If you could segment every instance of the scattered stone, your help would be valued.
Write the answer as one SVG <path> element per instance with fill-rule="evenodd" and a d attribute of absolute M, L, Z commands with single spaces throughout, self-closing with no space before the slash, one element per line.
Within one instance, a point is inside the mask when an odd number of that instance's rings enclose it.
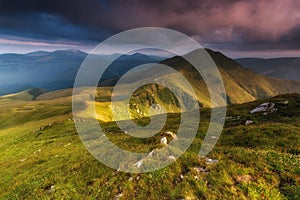
<path fill-rule="evenodd" d="M 196 166 L 196 167 L 193 168 L 194 171 L 196 171 L 196 173 L 200 174 L 202 172 L 208 172 L 208 170 L 204 168 Z"/>
<path fill-rule="evenodd" d="M 195 180 L 199 180 L 199 177 L 198 176 L 194 176 Z"/>
<path fill-rule="evenodd" d="M 172 137 L 172 139 L 176 140 L 177 139 L 177 135 L 170 131 L 168 131 L 164 133 Z"/>
<path fill-rule="evenodd" d="M 50 192 L 53 192 L 55 188 L 55 186 L 53 184 L 50 188 Z"/>
<path fill-rule="evenodd" d="M 246 120 L 245 125 L 249 125 L 254 123 L 253 122 L 252 120 Z"/>
<path fill-rule="evenodd" d="M 114 199 L 115 200 L 119 200 L 121 196 L 122 198 L 123 194 L 121 193 L 117 195 L 116 195 Z"/>
<path fill-rule="evenodd" d="M 124 133 L 127 134 L 129 133 L 125 130 Z"/>
<path fill-rule="evenodd" d="M 180 178 L 183 179 L 184 179 L 184 177 L 181 173 Z"/>
<path fill-rule="evenodd" d="M 140 176 L 137 176 L 136 178 L 137 182 L 140 178 Z"/>
<path fill-rule="evenodd" d="M 215 136 L 211 136 L 212 139 L 217 139 L 217 137 Z"/>
<path fill-rule="evenodd" d="M 174 161 L 176 161 L 176 158 L 173 156 L 168 156 L 168 159 Z"/>
<path fill-rule="evenodd" d="M 214 164 L 218 162 L 218 160 L 209 158 L 207 158 L 205 159 L 207 164 Z"/>
<path fill-rule="evenodd" d="M 282 101 L 279 103 L 286 105 L 290 102 L 287 100 L 286 101 Z"/>
<path fill-rule="evenodd" d="M 141 160 L 137 162 L 133 165 L 136 166 L 138 168 L 140 168 L 142 166 L 143 162 L 143 160 Z"/>
<path fill-rule="evenodd" d="M 163 145 L 167 145 L 167 139 L 168 138 L 164 137 L 162 139 L 161 137 L 160 143 Z"/>
<path fill-rule="evenodd" d="M 20 162 L 23 162 L 27 159 L 21 159 Z"/>
<path fill-rule="evenodd" d="M 275 103 L 271 102 L 267 102 L 267 103 L 260 104 L 260 105 L 250 111 L 250 115 L 251 114 L 259 112 L 273 112 L 278 110 L 275 107 Z"/>
<path fill-rule="evenodd" d="M 154 153 L 155 153 L 155 149 L 153 150 L 149 153 L 148 153 L 147 157 L 153 157 Z"/>
<path fill-rule="evenodd" d="M 131 177 L 127 180 L 132 181 L 133 181 L 133 177 Z"/>

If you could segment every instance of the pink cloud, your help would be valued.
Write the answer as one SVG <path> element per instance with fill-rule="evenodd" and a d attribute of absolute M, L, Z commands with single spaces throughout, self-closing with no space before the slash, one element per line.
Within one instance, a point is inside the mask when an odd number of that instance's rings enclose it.
<path fill-rule="evenodd" d="M 187 1 L 167 1 L 162 1 L 160 5 L 142 1 L 127 1 L 113 9 L 114 17 L 112 21 L 113 24 L 124 29 L 142 26 L 153 26 L 174 27 L 192 35 L 196 35 L 204 41 L 218 42 L 233 41 L 238 41 L 242 39 L 251 41 L 254 40 L 275 41 L 287 34 L 292 30 L 300 26 L 300 1 L 296 0 L 276 0 L 272 1 L 268 0 L 252 1 L 200 1 L 192 3 L 187 3 Z"/>

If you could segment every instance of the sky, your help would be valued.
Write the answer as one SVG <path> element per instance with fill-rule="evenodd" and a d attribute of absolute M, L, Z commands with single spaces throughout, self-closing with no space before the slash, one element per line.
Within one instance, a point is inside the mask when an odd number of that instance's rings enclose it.
<path fill-rule="evenodd" d="M 78 49 L 88 52 L 102 41 L 115 34 L 129 29 L 141 27 L 162 27 L 177 30 L 197 40 L 202 46 L 219 51 L 233 58 L 246 57 L 300 57 L 300 0 L 260 0 L 256 1 L 240 0 L 187 0 L 183 1 L 177 0 L 152 1 L 146 0 L 77 0 L 0 0 L 0 53 L 23 53 L 42 50 L 51 51 L 59 49 Z"/>

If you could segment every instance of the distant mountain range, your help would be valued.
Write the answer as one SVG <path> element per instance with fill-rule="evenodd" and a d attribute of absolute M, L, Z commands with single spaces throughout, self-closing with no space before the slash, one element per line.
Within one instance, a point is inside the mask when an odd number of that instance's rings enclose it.
<path fill-rule="evenodd" d="M 253 58 L 246 58 L 236 59 L 237 62 L 246 68 L 251 70 L 257 73 L 282 79 L 291 80 L 300 80 L 300 57 L 290 58 L 286 57 L 288 58 L 273 58 L 269 59 Z"/>
<path fill-rule="evenodd" d="M 87 55 L 86 53 L 78 50 L 58 50 L 60 51 L 49 52 L 41 51 L 24 54 L 4 54 L 0 55 L 0 95 L 13 93 L 32 88 L 43 88 L 49 90 L 57 90 L 72 87 L 78 70 L 81 64 Z M 166 58 L 135 53 L 131 55 L 123 55 L 111 64 L 108 70 L 103 74 L 102 81 L 112 78 L 120 76 L 130 69 L 138 65 L 153 62 L 158 62 Z M 97 55 L 99 60 L 108 59 L 110 55 Z"/>
<path fill-rule="evenodd" d="M 23 55 L 17 54 L 6 54 L 0 55 L 0 95 L 17 92 L 21 90 L 37 87 L 49 90 L 55 90 L 69 88 L 73 86 L 77 71 L 87 54 L 77 50 L 70 50 L 66 51 L 44 52 L 35 52 Z M 228 103 L 240 103 L 252 101 L 258 99 L 266 98 L 280 94 L 300 92 L 300 81 L 284 80 L 257 74 L 243 67 L 240 63 L 247 59 L 239 59 L 236 61 L 227 57 L 221 53 L 207 49 L 208 52 L 220 70 L 224 82 L 227 95 Z M 124 55 L 120 57 L 108 68 L 104 74 L 100 85 L 111 86 L 127 71 L 132 68 L 139 65 L 151 62 L 160 62 L 172 67 L 184 75 L 189 81 L 194 88 L 199 101 L 205 106 L 210 106 L 210 97 L 205 83 L 202 78 L 194 68 L 185 60 L 181 57 L 177 56 L 167 59 L 160 57 L 141 54 L 137 53 L 132 55 Z M 134 97 L 137 104 L 143 104 L 168 102 L 171 99 L 153 99 L 149 102 L 149 97 L 157 95 L 173 97 L 164 88 L 158 87 L 147 87 L 142 97 L 136 96 Z M 191 94 L 184 86 L 178 85 L 183 94 Z M 147 79 L 153 80 L 152 76 L 155 72 L 147 71 L 143 71 L 148 75 Z M 174 74 L 168 74 L 167 78 L 174 79 Z M 99 59 L 107 59 L 107 56 L 99 56 Z M 61 92 L 63 95 L 72 94 L 69 92 Z M 197 52 L 190 52 L 191 57 Z M 175 99 L 174 103 L 173 107 L 177 107 Z"/>

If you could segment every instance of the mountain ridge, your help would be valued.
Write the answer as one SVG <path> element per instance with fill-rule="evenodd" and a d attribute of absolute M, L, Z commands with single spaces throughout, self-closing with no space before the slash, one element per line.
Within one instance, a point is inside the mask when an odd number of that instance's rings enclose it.
<path fill-rule="evenodd" d="M 281 94 L 288 93 L 300 93 L 300 81 L 283 80 L 262 75 L 253 72 L 245 68 L 234 60 L 224 55 L 220 52 L 216 52 L 207 48 L 206 50 L 217 66 L 222 76 L 227 94 L 228 103 L 230 104 L 243 103 L 260 99 L 267 98 Z M 171 67 L 183 74 L 193 87 L 196 93 L 199 102 L 206 107 L 210 107 L 210 99 L 207 87 L 201 76 L 188 62 L 181 57 L 177 56 L 160 61 L 161 63 Z M 121 56 L 119 62 L 115 65 L 106 71 L 114 77 L 119 77 L 132 67 L 137 66 L 146 61 L 151 61 L 152 57 L 145 57 L 150 59 L 148 60 L 144 59 L 143 61 L 137 58 L 147 56 L 143 54 L 136 53 L 136 54 Z M 148 87 L 146 90 L 146 96 L 157 94 L 165 95 L 169 96 L 169 94 L 165 94 L 166 90 L 160 87 Z M 118 79 L 119 78 L 114 78 L 105 86 L 113 86 Z M 127 58 L 131 58 L 131 64 L 124 67 L 123 63 Z M 182 89 L 183 93 L 187 94 L 191 93 L 187 89 L 179 85 L 177 86 Z M 138 96 L 135 96 L 137 103 L 141 103 Z M 151 79 L 153 72 L 149 71 L 149 79 Z M 167 78 L 173 79 L 174 77 L 172 74 L 167 76 Z M 145 101 L 143 99 L 144 105 L 149 104 L 149 100 Z M 67 53 L 72 55 L 77 52 L 72 51 Z M 56 51 L 56 54 L 60 54 L 65 51 Z M 70 81 L 70 87 L 64 87 L 67 88 L 72 88 L 72 81 Z M 161 99 L 155 99 L 161 103 Z M 72 76 L 76 76 L 75 71 Z M 189 54 L 197 53 L 197 52 L 192 52 Z M 63 89 L 61 87 L 57 89 Z"/>
<path fill-rule="evenodd" d="M 78 70 L 84 60 L 88 54 L 78 50 L 59 50 L 52 52 L 45 52 L 43 51 L 33 52 L 26 54 L 0 54 L 0 95 L 10 94 L 12 93 L 19 92 L 26 89 L 38 87 L 39 88 L 44 88 L 51 91 L 73 87 L 74 81 Z M 127 70 L 133 67 L 133 63 L 137 65 L 151 62 L 155 62 L 165 59 L 162 57 L 138 54 L 134 54 L 132 55 L 121 55 L 112 65 L 111 69 L 104 74 L 103 79 L 114 77 L 119 74 L 119 72 L 123 73 Z M 99 60 L 108 58 L 109 55 L 99 55 Z"/>
<path fill-rule="evenodd" d="M 242 65 L 246 68 L 256 73 L 257 73 L 277 78 L 288 80 L 300 80 L 300 57 L 282 57 L 280 58 L 244 58 L 236 59 L 236 62 L 240 63 Z"/>

